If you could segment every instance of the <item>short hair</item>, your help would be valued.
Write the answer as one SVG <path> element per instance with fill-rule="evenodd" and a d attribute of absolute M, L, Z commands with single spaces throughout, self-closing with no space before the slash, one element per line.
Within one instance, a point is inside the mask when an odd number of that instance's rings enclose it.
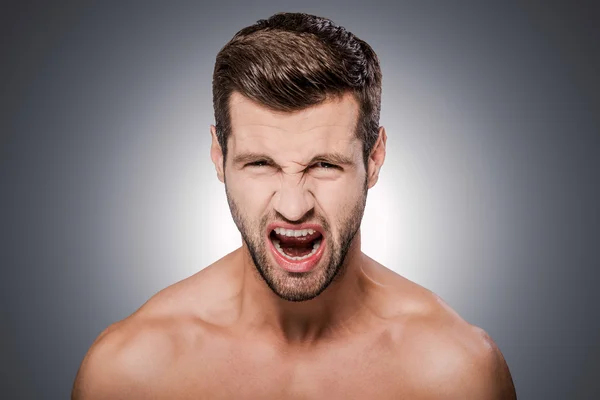
<path fill-rule="evenodd" d="M 213 101 L 217 137 L 225 158 L 227 154 L 227 142 L 232 129 L 228 102 L 234 90 L 247 98 L 275 111 L 298 111 L 349 92 L 353 94 L 359 105 L 359 113 L 355 133 L 363 143 L 363 157 L 366 167 L 369 155 L 378 137 L 381 102 L 381 83 L 382 77 L 378 58 L 372 48 L 343 27 L 336 25 L 329 19 L 302 13 L 277 13 L 269 18 L 257 21 L 254 25 L 241 29 L 218 53 L 213 74 Z"/>

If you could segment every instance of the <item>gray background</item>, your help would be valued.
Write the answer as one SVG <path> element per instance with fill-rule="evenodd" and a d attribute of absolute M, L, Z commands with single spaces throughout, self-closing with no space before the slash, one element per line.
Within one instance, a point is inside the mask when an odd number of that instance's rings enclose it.
<path fill-rule="evenodd" d="M 379 184 L 370 192 L 363 227 L 366 252 L 389 267 L 439 294 L 467 320 L 484 328 L 495 339 L 508 361 L 520 399 L 600 399 L 598 295 L 599 239 L 600 57 L 598 27 L 600 16 L 590 2 L 574 4 L 450 2 L 247 2 L 243 5 L 225 1 L 199 3 L 143 2 L 3 3 L 0 7 L 1 72 L 0 203 L 0 376 L 4 398 L 51 399 L 68 398 L 75 373 L 89 345 L 105 326 L 130 314 L 158 290 L 196 272 L 241 244 L 209 157 L 209 124 L 213 122 L 210 83 L 215 54 L 237 30 L 278 11 L 303 11 L 329 17 L 371 44 L 381 59 L 384 78 L 382 122 L 388 133 L 388 155 Z"/>

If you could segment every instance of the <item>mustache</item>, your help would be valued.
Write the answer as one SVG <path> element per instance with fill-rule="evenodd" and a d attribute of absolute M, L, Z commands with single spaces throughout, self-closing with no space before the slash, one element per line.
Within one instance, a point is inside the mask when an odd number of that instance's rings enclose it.
<path fill-rule="evenodd" d="M 313 208 L 299 219 L 291 220 L 287 218 L 275 210 L 273 212 L 266 215 L 262 218 L 260 226 L 261 230 L 264 230 L 269 223 L 276 222 L 283 222 L 292 225 L 298 225 L 312 223 L 317 224 L 323 227 L 326 232 L 330 232 L 330 228 L 329 224 L 325 218 L 321 216 L 316 214 L 316 212 Z"/>

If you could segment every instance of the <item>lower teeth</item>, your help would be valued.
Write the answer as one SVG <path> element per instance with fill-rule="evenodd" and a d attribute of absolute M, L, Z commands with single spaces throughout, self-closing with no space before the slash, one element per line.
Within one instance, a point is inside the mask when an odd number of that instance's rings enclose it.
<path fill-rule="evenodd" d="M 321 242 L 321 240 L 320 239 L 316 241 L 313 245 L 313 247 L 312 251 L 308 254 L 304 256 L 298 257 L 299 256 L 294 257 L 287 255 L 282 249 L 280 245 L 280 241 L 275 239 L 272 240 L 272 241 L 275 247 L 280 254 L 286 258 L 292 260 L 297 261 L 306 259 L 314 255 L 317 251 L 320 246 Z"/>

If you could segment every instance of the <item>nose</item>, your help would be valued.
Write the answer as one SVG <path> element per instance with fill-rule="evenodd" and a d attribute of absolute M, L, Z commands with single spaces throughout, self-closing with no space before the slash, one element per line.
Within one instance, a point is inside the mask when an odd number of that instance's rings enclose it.
<path fill-rule="evenodd" d="M 285 218 L 290 221 L 297 221 L 299 220 L 314 208 L 314 198 L 311 192 L 304 187 L 304 183 L 302 179 L 283 179 L 280 190 L 276 193 L 274 205 L 275 210 Z"/>

